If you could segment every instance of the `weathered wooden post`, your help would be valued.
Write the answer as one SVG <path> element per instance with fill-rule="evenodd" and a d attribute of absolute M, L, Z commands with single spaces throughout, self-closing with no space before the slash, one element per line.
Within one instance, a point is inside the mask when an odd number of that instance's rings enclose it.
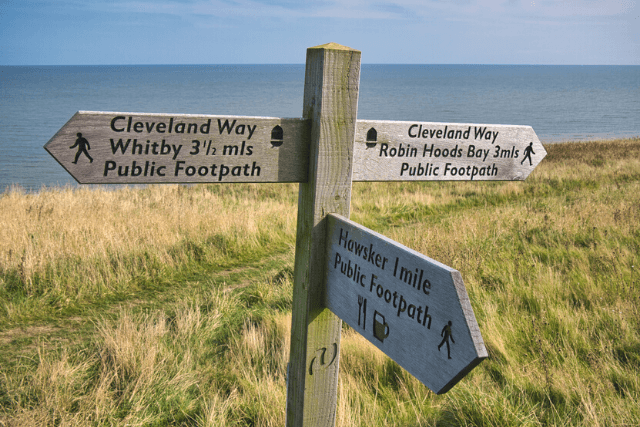
<path fill-rule="evenodd" d="M 300 184 L 294 278 L 290 365 L 288 371 L 287 414 L 287 426 L 333 426 L 335 421 L 340 343 L 342 321 L 324 306 L 326 220 L 327 214 L 334 212 L 349 218 L 352 180 L 353 148 L 357 111 L 361 52 L 333 43 L 307 49 L 304 94 L 303 119 L 310 119 L 310 153 L 308 182 Z"/>

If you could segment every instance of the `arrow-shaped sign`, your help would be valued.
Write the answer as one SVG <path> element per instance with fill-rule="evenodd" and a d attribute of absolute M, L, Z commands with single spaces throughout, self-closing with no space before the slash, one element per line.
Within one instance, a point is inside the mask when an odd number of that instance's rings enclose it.
<path fill-rule="evenodd" d="M 341 216 L 329 214 L 327 218 L 327 243 L 326 306 L 339 317 L 437 394 L 446 392 L 488 355 L 486 350 L 462 279 L 459 272 Z"/>
<path fill-rule="evenodd" d="M 307 180 L 308 162 L 307 122 L 301 119 L 287 119 L 259 117 L 101 112 L 87 112 L 79 111 L 68 121 L 44 147 L 79 183 L 183 183 L 226 182 L 300 182 Z"/>
<path fill-rule="evenodd" d="M 403 181 L 418 180 L 422 181 L 445 180 L 524 180 L 547 154 L 531 126 L 486 125 L 469 124 L 357 120 L 354 154 L 353 181 Z"/>

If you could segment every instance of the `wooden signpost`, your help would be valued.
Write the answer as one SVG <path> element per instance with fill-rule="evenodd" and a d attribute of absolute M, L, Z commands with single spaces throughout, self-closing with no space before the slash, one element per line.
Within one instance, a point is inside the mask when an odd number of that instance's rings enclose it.
<path fill-rule="evenodd" d="M 446 392 L 487 355 L 460 273 L 349 220 L 352 181 L 457 180 L 523 180 L 547 154 L 531 127 L 517 126 L 357 120 L 361 52 L 333 43 L 307 49 L 302 119 L 256 117 L 100 112 L 77 112 L 44 147 L 80 183 L 146 184 L 162 183 L 300 182 L 295 260 L 290 361 L 288 369 L 287 426 L 334 426 L 342 319 L 438 394 Z"/>

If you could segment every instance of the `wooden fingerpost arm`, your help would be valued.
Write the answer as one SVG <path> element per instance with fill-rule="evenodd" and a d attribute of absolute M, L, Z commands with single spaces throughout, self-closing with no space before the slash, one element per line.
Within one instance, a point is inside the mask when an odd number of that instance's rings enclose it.
<path fill-rule="evenodd" d="M 288 370 L 287 409 L 287 427 L 302 426 L 308 427 L 335 426 L 341 328 L 343 322 L 325 307 L 325 274 L 326 214 L 337 213 L 348 218 L 350 213 L 353 152 L 358 96 L 361 52 L 333 43 L 307 49 L 304 93 L 303 118 L 310 120 L 310 153 L 308 182 L 300 183 L 295 261 L 290 362 Z"/>

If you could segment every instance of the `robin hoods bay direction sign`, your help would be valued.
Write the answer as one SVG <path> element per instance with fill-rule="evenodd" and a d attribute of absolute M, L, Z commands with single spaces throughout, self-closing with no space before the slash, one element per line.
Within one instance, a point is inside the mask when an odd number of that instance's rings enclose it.
<path fill-rule="evenodd" d="M 546 151 L 530 126 L 493 125 L 359 120 L 357 124 L 354 151 L 353 181 L 468 180 L 524 180 L 546 155 Z"/>
<path fill-rule="evenodd" d="M 340 318 L 436 393 L 445 393 L 488 355 L 486 350 L 467 294 L 459 272 L 368 229 L 341 216 L 328 214 L 327 235 L 326 306 Z"/>

